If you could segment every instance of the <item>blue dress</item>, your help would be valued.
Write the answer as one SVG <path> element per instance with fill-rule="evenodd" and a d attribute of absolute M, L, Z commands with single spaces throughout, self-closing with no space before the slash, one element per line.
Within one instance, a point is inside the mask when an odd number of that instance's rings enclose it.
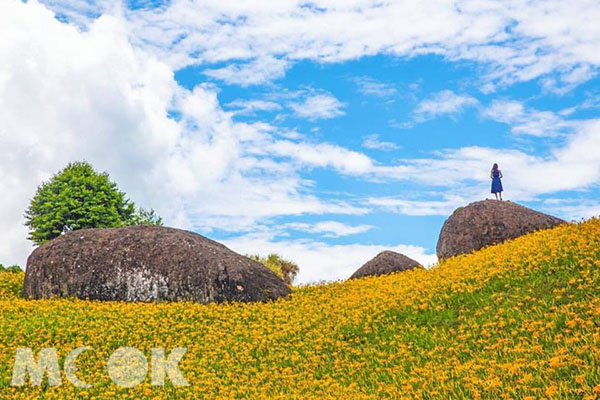
<path fill-rule="evenodd" d="M 491 193 L 499 193 L 503 191 L 503 189 L 499 171 L 497 171 L 493 173 L 493 175 L 491 189 Z"/>

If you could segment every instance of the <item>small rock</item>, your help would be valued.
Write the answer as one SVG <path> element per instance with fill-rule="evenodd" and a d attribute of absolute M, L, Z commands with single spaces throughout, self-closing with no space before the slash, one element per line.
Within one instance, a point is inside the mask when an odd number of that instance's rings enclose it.
<path fill-rule="evenodd" d="M 390 251 L 383 251 L 371 260 L 359 268 L 350 278 L 351 279 L 369 276 L 377 276 L 421 267 L 421 265 L 416 261 L 402 254 Z"/>

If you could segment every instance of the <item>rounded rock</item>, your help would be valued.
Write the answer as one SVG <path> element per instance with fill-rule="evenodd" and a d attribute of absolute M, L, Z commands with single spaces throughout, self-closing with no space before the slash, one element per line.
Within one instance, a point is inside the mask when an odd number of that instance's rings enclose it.
<path fill-rule="evenodd" d="M 131 226 L 127 227 L 81 230 L 69 232 L 35 249 L 28 258 L 24 286 L 25 297 L 31 299 L 41 299 L 57 297 L 74 297 L 82 299 L 116 301 L 194 301 L 204 303 L 234 301 L 244 302 L 273 300 L 288 295 L 291 290 L 276 274 L 261 264 L 236 253 L 219 243 L 192 232 L 159 226 Z"/>
<path fill-rule="evenodd" d="M 421 267 L 420 263 L 402 254 L 391 251 L 383 251 L 359 268 L 349 279 L 359 278 L 367 276 L 377 276 Z"/>
<path fill-rule="evenodd" d="M 486 200 L 472 203 L 464 207 L 458 208 L 444 223 L 440 233 L 436 249 L 438 258 L 442 260 L 461 254 L 469 253 L 487 246 L 500 243 L 534 231 L 551 228 L 566 222 L 560 219 L 534 210 L 509 201 Z"/>

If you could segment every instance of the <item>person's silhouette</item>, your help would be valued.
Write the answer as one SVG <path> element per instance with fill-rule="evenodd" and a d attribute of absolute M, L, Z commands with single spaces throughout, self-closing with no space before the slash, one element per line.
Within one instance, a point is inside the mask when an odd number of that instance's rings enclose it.
<path fill-rule="evenodd" d="M 503 188 L 501 180 L 502 176 L 503 177 L 502 173 L 499 169 L 497 163 L 494 163 L 490 174 L 490 178 L 492 179 L 491 191 L 495 196 L 497 200 L 502 200 L 502 194 Z"/>

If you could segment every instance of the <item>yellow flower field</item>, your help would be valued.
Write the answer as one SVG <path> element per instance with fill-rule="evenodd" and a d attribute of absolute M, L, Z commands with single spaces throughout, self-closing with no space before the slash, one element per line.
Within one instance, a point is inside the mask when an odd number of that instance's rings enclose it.
<path fill-rule="evenodd" d="M 582 223 L 558 227 L 450 260 L 429 270 L 416 270 L 385 276 L 296 288 L 290 298 L 267 304 L 240 304 L 202 305 L 190 303 L 134 304 L 71 300 L 25 301 L 19 294 L 24 274 L 0 274 L 0 398 L 194 399 L 323 398 L 364 399 L 370 398 L 445 399 L 595 399 L 600 397 L 600 219 Z M 149 375 L 144 383 L 128 390 L 112 383 L 106 371 L 106 359 L 120 346 L 132 346 L 149 355 L 153 347 L 184 347 L 188 349 L 179 366 L 190 386 L 151 386 Z M 63 380 L 63 386 L 10 387 L 15 350 L 19 347 L 31 347 L 36 355 L 42 347 L 56 347 L 61 361 L 71 349 L 86 345 L 96 350 L 83 353 L 78 360 L 79 378 L 95 386 L 82 390 Z"/>

